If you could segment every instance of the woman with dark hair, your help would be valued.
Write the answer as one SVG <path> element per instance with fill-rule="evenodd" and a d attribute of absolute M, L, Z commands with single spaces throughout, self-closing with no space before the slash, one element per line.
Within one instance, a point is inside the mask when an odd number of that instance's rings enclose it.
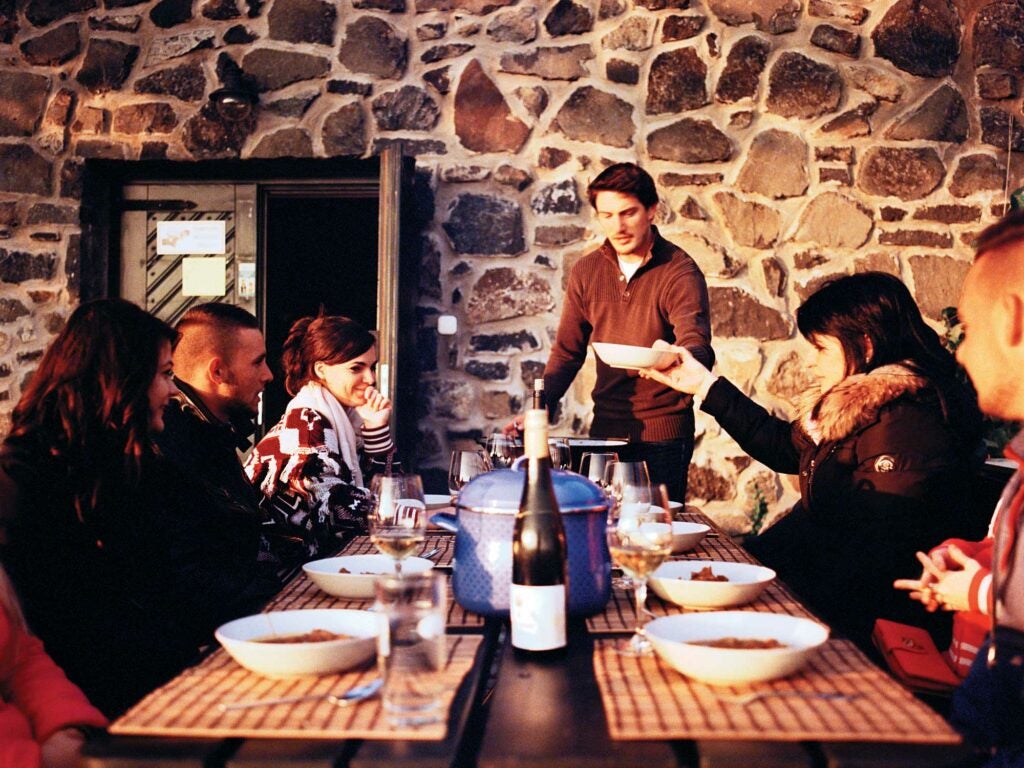
<path fill-rule="evenodd" d="M 80 305 L 48 348 L 12 414 L 12 428 L 0 454 L 4 562 L 22 600 L 27 622 L 43 641 L 52 657 L 106 715 L 116 714 L 190 663 L 218 623 L 251 611 L 274 590 L 256 577 L 256 562 L 233 560 L 215 526 L 206 521 L 204 496 L 153 447 L 152 436 L 163 428 L 163 410 L 175 389 L 171 361 L 172 328 L 127 301 L 108 299 Z"/>
<path fill-rule="evenodd" d="M 246 464 L 246 473 L 262 494 L 261 505 L 270 522 L 265 545 L 286 565 L 336 549 L 339 536 L 364 530 L 371 500 L 367 490 L 370 459 L 383 459 L 394 451 L 390 430 L 391 401 L 375 388 L 376 341 L 373 335 L 354 320 L 340 316 L 304 317 L 292 325 L 281 354 L 287 392 L 293 396 L 278 424 L 257 444 Z"/>
<path fill-rule="evenodd" d="M 801 498 L 789 514 L 746 545 L 750 552 L 771 568 L 836 630 L 869 649 L 874 618 L 881 617 L 928 627 L 942 635 L 949 629 L 892 588 L 893 579 L 914 569 L 916 553 L 977 524 L 969 518 L 967 499 L 971 470 L 982 461 L 980 415 L 973 392 L 957 377 L 954 359 L 925 322 L 904 283 L 889 274 L 873 272 L 838 278 L 816 291 L 797 311 L 797 327 L 814 349 L 810 369 L 818 383 L 799 419 L 791 423 L 775 417 L 678 347 L 681 363 L 668 371 L 645 370 L 641 374 L 693 395 L 750 456 L 778 472 L 799 475 Z"/>

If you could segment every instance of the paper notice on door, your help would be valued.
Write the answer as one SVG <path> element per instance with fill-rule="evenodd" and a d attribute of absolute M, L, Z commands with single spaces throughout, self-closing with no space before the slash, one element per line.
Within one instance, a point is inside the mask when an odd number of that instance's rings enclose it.
<path fill-rule="evenodd" d="M 182 261 L 182 296 L 224 296 L 226 292 L 226 259 L 222 257 L 184 257 Z"/>
<path fill-rule="evenodd" d="M 225 221 L 157 221 L 156 249 L 158 255 L 213 254 L 224 254 L 226 250 L 226 235 Z"/>

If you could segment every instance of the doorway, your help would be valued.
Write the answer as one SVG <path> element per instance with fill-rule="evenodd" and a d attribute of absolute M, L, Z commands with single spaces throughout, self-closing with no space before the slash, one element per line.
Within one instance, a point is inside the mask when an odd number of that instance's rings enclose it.
<path fill-rule="evenodd" d="M 275 424 L 290 399 L 285 390 L 279 355 L 291 325 L 301 317 L 317 315 L 321 310 L 327 315 L 347 315 L 369 329 L 377 328 L 378 242 L 378 191 L 374 185 L 362 184 L 317 186 L 291 185 L 269 185 L 261 189 L 260 196 L 263 265 L 262 274 L 262 320 L 275 379 L 264 392 L 264 412 L 267 425 Z"/>
<path fill-rule="evenodd" d="M 293 320 L 320 311 L 349 315 L 378 333 L 378 387 L 394 400 L 393 419 L 397 433 L 415 433 L 414 394 L 418 388 L 416 365 L 398 359 L 399 339 L 414 336 L 414 316 L 400 305 L 415 300 L 416 286 L 407 272 L 400 276 L 399 237 L 416 236 L 401 223 L 414 207 L 403 205 L 414 164 L 390 148 L 378 157 L 359 159 L 212 161 L 195 163 L 87 161 L 82 206 L 82 300 L 117 294 L 131 300 L 172 324 L 192 305 L 206 301 L 224 301 L 239 305 L 256 315 L 267 338 L 269 357 L 278 377 L 281 345 Z M 223 238 L 211 251 L 158 254 L 156 243 L 160 222 L 202 222 L 204 227 L 220 226 Z M 267 391 L 258 437 L 277 421 L 287 400 L 280 379 Z M 214 293 L 186 289 L 186 262 L 219 272 Z"/>

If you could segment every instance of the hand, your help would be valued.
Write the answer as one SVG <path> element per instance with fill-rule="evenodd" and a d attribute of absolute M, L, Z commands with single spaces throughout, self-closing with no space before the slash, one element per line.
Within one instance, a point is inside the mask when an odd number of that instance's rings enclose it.
<path fill-rule="evenodd" d="M 940 608 L 950 611 L 969 610 L 969 597 L 971 584 L 981 567 L 979 563 L 966 555 L 956 545 L 950 545 L 944 554 L 939 554 L 930 558 L 922 553 L 916 555 L 924 567 L 924 572 L 919 580 L 897 580 L 893 586 L 899 589 L 911 589 L 911 598 L 921 601 L 930 612 Z"/>
<path fill-rule="evenodd" d="M 922 603 L 929 612 L 933 612 L 939 609 L 940 605 L 931 586 L 942 577 L 947 569 L 947 563 L 943 554 L 937 553 L 931 556 L 919 551 L 915 555 L 923 567 L 921 576 L 917 579 L 900 579 L 895 581 L 893 585 L 896 589 L 910 590 L 909 597 Z"/>
<path fill-rule="evenodd" d="M 41 744 L 40 751 L 41 755 L 40 764 L 41 768 L 73 768 L 79 765 L 81 752 L 85 739 L 84 733 L 74 728 L 64 728 L 53 733 Z"/>
<path fill-rule="evenodd" d="M 502 434 L 508 437 L 513 437 L 522 434 L 524 430 L 524 420 L 523 416 L 516 416 L 502 427 Z"/>
<path fill-rule="evenodd" d="M 653 347 L 674 352 L 679 356 L 679 362 L 666 370 L 658 370 L 654 368 L 641 369 L 638 373 L 641 377 L 654 380 L 686 394 L 693 394 L 700 390 L 702 384 L 709 380 L 713 381 L 716 377 L 685 348 L 669 344 L 665 342 L 657 343 Z"/>
<path fill-rule="evenodd" d="M 355 409 L 367 427 L 372 429 L 381 427 L 389 423 L 392 410 L 392 404 L 390 400 L 375 388 L 371 386 L 365 389 L 366 402 Z"/>

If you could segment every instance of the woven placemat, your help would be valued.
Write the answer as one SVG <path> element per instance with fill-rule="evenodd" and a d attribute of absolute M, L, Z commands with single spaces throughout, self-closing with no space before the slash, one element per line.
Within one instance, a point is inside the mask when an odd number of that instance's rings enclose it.
<path fill-rule="evenodd" d="M 112 734 L 154 736 L 337 739 L 357 738 L 375 739 L 442 740 L 447 734 L 447 716 L 437 723 L 415 727 L 394 728 L 387 722 L 379 696 L 351 706 L 339 707 L 325 700 L 276 705 L 226 712 L 220 711 L 217 705 L 246 700 L 341 692 L 372 680 L 378 673 L 373 665 L 334 675 L 276 680 L 257 675 L 241 667 L 222 650 L 218 650 L 198 665 L 188 670 L 147 696 L 109 727 Z M 448 660 L 443 675 L 442 711 L 447 712 L 463 677 L 471 668 L 482 638 L 478 636 L 448 636 Z"/>
<path fill-rule="evenodd" d="M 336 597 L 324 592 L 303 573 L 300 573 L 266 606 L 265 611 L 328 608 L 356 609 L 365 610 L 373 603 L 373 599 L 356 599 Z M 447 595 L 448 603 L 446 624 L 449 629 L 481 629 L 484 625 L 484 618 L 480 615 L 466 610 L 453 599 L 451 580 L 450 576 L 447 580 Z"/>
<path fill-rule="evenodd" d="M 831 640 L 812 657 L 803 671 L 790 677 L 749 687 L 713 687 L 691 680 L 654 657 L 639 658 L 620 655 L 613 650 L 620 640 L 596 639 L 594 666 L 612 739 L 623 740 L 706 739 L 710 740 L 849 741 L 957 744 L 961 739 L 937 713 L 923 704 L 874 665 L 848 640 Z M 715 695 L 737 695 L 754 691 L 840 693 L 856 697 L 844 700 L 787 696 L 768 696 L 747 704 L 727 702 Z"/>

